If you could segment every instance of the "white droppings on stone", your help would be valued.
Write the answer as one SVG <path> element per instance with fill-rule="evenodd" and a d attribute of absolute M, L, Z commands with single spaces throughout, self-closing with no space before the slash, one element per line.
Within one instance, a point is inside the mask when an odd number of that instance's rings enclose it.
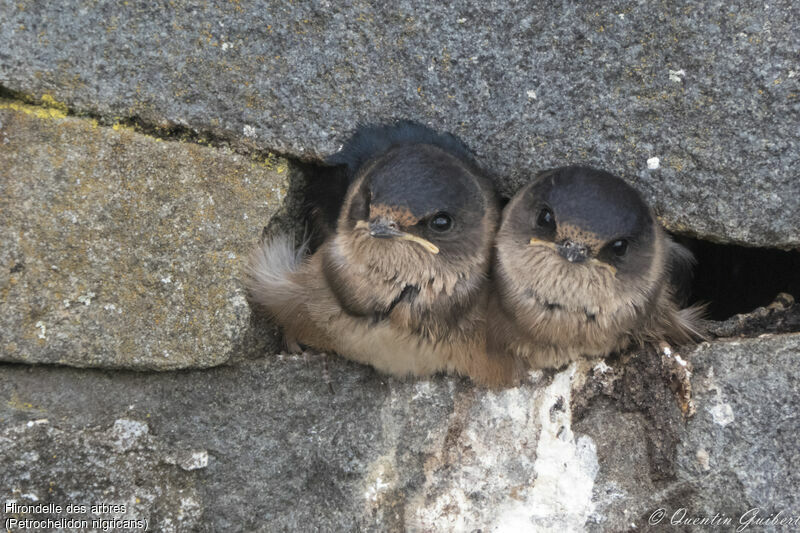
<path fill-rule="evenodd" d="M 71 305 L 71 303 L 69 299 L 64 299 L 62 303 L 65 308 L 69 308 Z"/>
<path fill-rule="evenodd" d="M 197 451 L 192 451 L 190 455 L 179 463 L 179 465 L 182 469 L 189 471 L 200 469 L 204 468 L 208 466 L 209 458 L 208 452 L 205 450 L 201 450 Z"/>
<path fill-rule="evenodd" d="M 112 442 L 112 446 L 118 451 L 122 452 L 127 451 L 133 448 L 141 438 L 149 433 L 149 428 L 146 423 L 129 419 L 117 419 L 109 432 L 109 436 Z"/>
<path fill-rule="evenodd" d="M 368 504 L 373 505 L 379 503 L 382 499 L 383 495 L 397 485 L 397 476 L 394 463 L 395 459 L 392 455 L 384 455 L 377 458 L 370 464 L 367 475 L 364 481 L 364 489 L 363 496 Z M 389 436 L 391 440 L 396 441 L 397 435 L 395 430 L 389 430 L 394 434 Z"/>
<path fill-rule="evenodd" d="M 528 90 L 526 93 L 528 98 L 534 100 L 538 99 L 537 98 L 536 92 L 533 90 Z"/>
<path fill-rule="evenodd" d="M 675 354 L 674 358 L 681 366 L 685 367 L 687 366 L 687 362 L 683 359 L 681 357 L 679 354 Z"/>
<path fill-rule="evenodd" d="M 231 46 L 231 44 L 227 42 L 223 42 L 221 45 L 221 49 L 224 51 L 227 51 Z"/>
<path fill-rule="evenodd" d="M 619 13 L 618 16 L 621 20 L 624 20 L 625 18 L 625 14 L 623 13 Z"/>
<path fill-rule="evenodd" d="M 46 331 L 47 329 L 45 324 L 41 321 L 37 321 L 35 324 L 35 327 L 40 329 L 38 336 L 39 339 L 45 339 L 46 337 Z"/>
<path fill-rule="evenodd" d="M 686 74 L 684 70 L 682 69 L 678 69 L 680 70 L 669 70 L 669 77 L 670 81 L 674 82 L 679 83 L 683 81 L 683 78 Z"/>
<path fill-rule="evenodd" d="M 248 220 L 248 215 L 245 213 L 243 213 L 243 220 Z"/>
<path fill-rule="evenodd" d="M 78 302 L 82 303 L 86 306 L 90 305 L 92 300 L 96 295 L 95 293 L 90 291 L 83 295 L 79 295 L 76 299 Z"/>
<path fill-rule="evenodd" d="M 708 408 L 708 410 L 712 417 L 713 422 L 724 427 L 731 423 L 735 420 L 733 410 L 730 404 L 726 403 L 721 403 Z"/>
<path fill-rule="evenodd" d="M 528 371 L 528 379 L 532 382 L 538 382 L 542 380 L 544 376 L 543 370 L 537 369 L 536 370 L 532 370 Z"/>
<path fill-rule="evenodd" d="M 235 259 L 236 259 L 236 254 L 233 252 L 229 252 L 227 256 L 229 260 L 230 259 L 232 260 Z"/>
<path fill-rule="evenodd" d="M 506 419 L 512 424 L 524 425 L 529 423 L 531 414 L 529 408 L 525 395 L 521 388 L 517 387 L 500 392 L 487 391 L 483 399 L 483 407 L 487 413 L 494 413 L 500 418 Z"/>
<path fill-rule="evenodd" d="M 164 284 L 168 284 L 172 283 L 172 280 L 171 275 L 167 275 L 167 276 L 161 278 L 161 283 Z"/>
<path fill-rule="evenodd" d="M 39 500 L 39 496 L 34 493 L 23 493 L 25 494 L 21 494 L 21 498 L 26 499 L 33 502 L 38 502 Z"/>
<path fill-rule="evenodd" d="M 735 420 L 734 412 L 730 404 L 726 402 L 722 388 L 716 383 L 715 376 L 714 367 L 710 366 L 707 371 L 705 378 L 702 383 L 702 387 L 704 387 L 708 393 L 714 393 L 716 404 L 705 408 L 711 414 L 713 422 L 721 426 L 726 426 Z"/>
<path fill-rule="evenodd" d="M 456 424 L 466 424 L 455 442 L 448 443 L 446 451 L 430 459 L 426 483 L 420 490 L 418 504 L 408 509 L 408 522 L 416 529 L 427 531 L 470 531 L 478 528 L 488 531 L 581 531 L 589 516 L 596 516 L 592 492 L 598 469 L 596 446 L 588 436 L 576 438 L 571 431 L 571 388 L 577 366 L 573 363 L 568 369 L 554 377 L 550 385 L 544 388 L 521 387 L 486 393 L 468 413 L 457 415 Z M 470 495 L 474 493 L 488 495 L 487 499 L 478 503 Z"/>
<path fill-rule="evenodd" d="M 423 381 L 419 381 L 415 382 L 414 387 L 414 394 L 411 398 L 411 402 L 412 401 L 422 398 L 428 398 L 432 395 L 433 388 L 430 381 L 427 380 Z"/>
<path fill-rule="evenodd" d="M 51 268 L 54 271 L 59 271 L 59 268 L 55 265 L 51 265 L 50 269 Z"/>
<path fill-rule="evenodd" d="M 652 157 L 647 159 L 647 165 L 648 169 L 654 170 L 659 168 L 660 166 L 660 159 L 657 157 Z"/>
<path fill-rule="evenodd" d="M 711 467 L 710 466 L 710 457 L 708 451 L 703 448 L 699 448 L 696 452 L 696 459 L 701 468 L 705 471 L 709 471 Z"/>
<path fill-rule="evenodd" d="M 35 419 L 37 420 L 32 420 L 27 422 L 26 425 L 28 428 L 49 423 L 49 419 Z"/>
<path fill-rule="evenodd" d="M 611 370 L 611 367 L 606 364 L 605 360 L 600 360 L 593 368 L 593 370 L 595 374 L 604 374 L 610 370 Z"/>
<path fill-rule="evenodd" d="M 256 128 L 250 125 L 244 125 L 243 129 L 243 133 L 245 137 L 247 137 L 251 138 L 256 136 Z"/>
<path fill-rule="evenodd" d="M 364 495 L 365 499 L 370 500 L 368 501 L 376 502 L 379 494 L 385 490 L 386 488 L 390 487 L 390 483 L 384 483 L 381 477 L 377 477 L 373 485 L 368 488 Z"/>
<path fill-rule="evenodd" d="M 576 370 L 576 363 L 572 363 L 568 369 L 557 374 L 547 388 L 539 409 L 538 418 L 542 425 L 538 443 L 534 468 L 537 476 L 533 486 L 524 502 L 517 502 L 529 516 L 527 523 L 541 526 L 543 531 L 560 521 L 559 530 L 582 530 L 587 519 L 595 510 L 592 494 L 595 479 L 599 469 L 595 444 L 589 436 L 582 436 L 576 440 L 571 428 L 571 383 Z M 561 409 L 552 410 L 560 403 Z"/>
<path fill-rule="evenodd" d="M 456 20 L 458 24 L 462 24 L 466 23 L 467 18 L 460 18 Z"/>

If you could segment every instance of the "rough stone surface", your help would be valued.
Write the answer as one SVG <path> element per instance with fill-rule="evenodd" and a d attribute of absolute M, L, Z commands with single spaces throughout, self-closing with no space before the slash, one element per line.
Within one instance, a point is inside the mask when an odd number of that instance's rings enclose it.
<path fill-rule="evenodd" d="M 782 518 L 794 518 L 794 526 L 759 525 L 754 521 L 745 529 L 756 528 L 765 531 L 787 531 L 800 525 L 800 476 L 796 467 L 800 458 L 796 435 L 800 395 L 800 334 L 702 344 L 690 357 L 694 369 L 693 386 L 697 412 L 678 432 L 673 461 L 675 475 L 668 479 L 654 479 L 652 457 L 646 444 L 648 436 L 662 437 L 644 413 L 620 409 L 616 402 L 602 401 L 594 404 L 586 416 L 575 424 L 574 431 L 584 433 L 596 443 L 600 469 L 593 491 L 593 499 L 597 501 L 596 513 L 587 524 L 588 529 L 611 530 L 651 528 L 651 514 L 662 508 L 665 514 L 655 530 L 693 530 L 690 524 L 669 522 L 719 515 L 720 520 L 730 519 L 733 526 L 716 524 L 717 528 L 732 530 L 751 519 L 765 519 L 782 512 Z"/>
<path fill-rule="evenodd" d="M 234 356 L 249 339 L 250 310 L 238 280 L 246 253 L 257 240 L 265 221 L 280 208 L 288 189 L 286 162 L 278 159 L 256 159 L 196 144 L 161 141 L 123 128 L 101 127 L 91 121 L 65 117 L 58 111 L 0 100 L 0 325 L 0 360 L 143 369 L 168 369 L 217 365 Z"/>
<path fill-rule="evenodd" d="M 479 2 L 472 0 L 443 3 L 407 1 L 388 4 L 266 1 L 260 3 L 175 1 L 166 9 L 140 1 L 123 5 L 75 0 L 56 2 L 0 1 L 0 61 L 0 85 L 36 99 L 64 101 L 71 108 L 110 117 L 135 117 L 155 125 L 182 125 L 248 144 L 307 158 L 332 153 L 356 122 L 392 117 L 413 118 L 462 135 L 484 163 L 498 172 L 502 191 L 508 195 L 540 169 L 583 161 L 621 174 L 643 191 L 669 229 L 720 241 L 789 248 L 800 246 L 800 146 L 798 140 L 800 117 L 800 35 L 797 6 L 790 0 L 685 3 L 608 1 L 552 3 Z"/>
<path fill-rule="evenodd" d="M 593 164 L 620 174 L 642 191 L 669 229 L 722 242 L 785 248 L 800 248 L 800 92 L 798 11 L 792 2 L 598 2 L 524 4 L 467 0 L 445 3 L 223 2 L 171 1 L 168 9 L 145 2 L 0 0 L 0 98 L 0 142 L 0 361 L 115 367 L 111 370 L 0 363 L 0 520 L 12 532 L 8 518 L 145 520 L 152 531 L 696 531 L 716 516 L 723 531 L 779 514 L 794 525 L 752 524 L 747 531 L 783 531 L 800 526 L 800 452 L 796 441 L 800 394 L 800 333 L 718 341 L 681 354 L 693 364 L 694 418 L 684 419 L 662 356 L 650 350 L 531 375 L 528 384 L 498 393 L 449 376 L 412 382 L 392 379 L 335 357 L 327 364 L 335 395 L 329 392 L 321 359 L 277 356 L 274 328 L 250 312 L 237 281 L 243 259 L 265 225 L 290 228 L 292 221 L 274 214 L 293 209 L 306 175 L 290 175 L 286 160 L 261 155 L 273 151 L 313 162 L 334 151 L 357 122 L 409 117 L 461 135 L 496 176 L 500 192 L 509 196 L 540 169 L 571 163 Z M 796 313 L 777 320 L 769 311 L 717 326 L 721 334 L 796 331 Z M 7 508 L 38 503 L 85 505 L 87 510 L 31 514 Z M 126 506 L 124 510 L 91 510 L 102 503 Z M 119 124 L 136 124 L 155 136 L 135 132 Z M 132 372 L 188 368 L 180 372 Z"/>
<path fill-rule="evenodd" d="M 290 357 L 243 361 L 234 366 L 174 373 L 107 372 L 56 367 L 0 366 L 0 471 L 0 499 L 31 504 L 31 496 L 61 504 L 92 502 L 109 486 L 108 503 L 141 500 L 136 512 L 149 518 L 151 530 L 168 529 L 181 513 L 207 531 L 355 530 L 468 531 L 599 531 L 648 530 L 651 513 L 663 507 L 668 518 L 683 506 L 692 518 L 722 513 L 736 520 L 750 508 L 797 515 L 800 480 L 797 475 L 796 415 L 800 402 L 800 334 L 706 344 L 685 355 L 695 366 L 696 417 L 664 430 L 675 433 L 680 441 L 672 455 L 652 456 L 647 439 L 655 423 L 651 415 L 609 395 L 582 399 L 594 377 L 622 372 L 629 365 L 588 364 L 556 373 L 538 373 L 524 386 L 495 394 L 450 377 L 414 382 L 385 378 L 364 367 L 333 358 L 328 364 L 335 394 L 331 395 L 323 380 L 321 361 Z M 679 411 L 664 382 L 649 383 L 667 401 L 660 409 L 668 418 Z M 141 494 L 164 493 L 167 503 L 142 499 Z M 692 530 L 688 527 L 663 524 L 660 530 Z M 134 465 L 141 469 L 141 476 L 129 475 Z"/>
<path fill-rule="evenodd" d="M 189 531 L 199 526 L 203 505 L 195 486 L 196 478 L 183 472 L 176 466 L 174 457 L 187 451 L 169 449 L 149 433 L 147 422 L 119 418 L 110 428 L 63 428 L 46 419 L 38 418 L 19 423 L 5 423 L 0 432 L 0 463 L 3 467 L 0 501 L 4 507 L 0 513 L 8 531 L 108 531 L 112 530 L 143 531 L 147 528 L 168 532 Z M 8 505 L 26 506 L 49 502 L 61 506 L 61 511 L 28 513 Z M 53 527 L 32 526 L 10 523 L 4 519 L 54 520 Z M 60 525 L 59 520 L 73 520 Z"/>

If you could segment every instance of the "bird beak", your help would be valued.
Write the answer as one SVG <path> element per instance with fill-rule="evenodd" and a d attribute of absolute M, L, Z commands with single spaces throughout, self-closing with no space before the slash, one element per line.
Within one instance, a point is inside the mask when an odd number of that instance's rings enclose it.
<path fill-rule="evenodd" d="M 563 241 L 556 246 L 559 254 L 571 263 L 584 263 L 589 257 L 589 250 L 587 246 L 568 239 Z"/>
<path fill-rule="evenodd" d="M 555 243 L 538 239 L 534 237 L 529 240 L 529 245 L 534 246 L 541 246 L 546 247 L 558 252 L 562 256 L 571 262 L 580 263 L 589 259 L 589 262 L 595 266 L 604 268 L 610 271 L 612 275 L 616 275 L 617 271 L 615 267 L 608 264 L 595 258 L 589 258 L 588 253 L 588 249 L 586 246 L 570 247 L 563 246 L 567 243 L 554 244 Z M 567 251 L 571 249 L 573 251 Z"/>
<path fill-rule="evenodd" d="M 359 228 L 367 229 L 371 237 L 380 238 L 394 238 L 414 242 L 420 245 L 428 251 L 434 254 L 439 254 L 439 248 L 428 240 L 409 233 L 405 232 L 399 230 L 397 224 L 384 218 L 379 218 L 369 222 L 365 221 L 358 221 L 354 227 Z"/>
<path fill-rule="evenodd" d="M 382 218 L 371 220 L 367 225 L 371 236 L 377 238 L 389 238 L 400 237 L 405 234 L 398 229 L 397 225 L 395 222 Z"/>

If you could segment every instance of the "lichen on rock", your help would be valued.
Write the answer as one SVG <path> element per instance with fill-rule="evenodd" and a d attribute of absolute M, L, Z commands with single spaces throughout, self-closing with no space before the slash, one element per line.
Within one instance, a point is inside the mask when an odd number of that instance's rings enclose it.
<path fill-rule="evenodd" d="M 0 101 L 0 135 L 4 141 L 0 162 L 4 177 L 0 199 L 0 227 L 2 231 L 0 291 L 4 304 L 0 309 L 0 360 L 141 369 L 168 369 L 211 366 L 230 360 L 247 335 L 251 312 L 238 279 L 246 253 L 259 236 L 264 223 L 283 206 L 290 180 L 284 160 L 261 161 L 226 149 L 159 140 L 128 129 L 113 129 L 48 108 L 36 108 L 10 101 Z"/>

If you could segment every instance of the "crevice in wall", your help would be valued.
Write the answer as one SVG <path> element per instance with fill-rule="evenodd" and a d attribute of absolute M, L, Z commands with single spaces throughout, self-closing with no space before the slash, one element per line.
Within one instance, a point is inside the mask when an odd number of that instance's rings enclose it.
<path fill-rule="evenodd" d="M 777 330 L 769 327 L 769 313 L 765 311 L 751 325 L 752 333 L 800 331 L 800 304 L 791 305 L 791 301 L 800 302 L 800 251 L 786 251 L 777 249 L 749 247 L 721 244 L 699 239 L 676 236 L 676 240 L 691 250 L 697 261 L 694 270 L 694 277 L 688 303 L 706 303 L 710 320 L 725 321 L 736 315 L 748 314 L 759 308 L 766 308 L 784 313 L 773 313 L 783 321 Z M 775 301 L 782 292 L 791 298 L 782 297 Z"/>
<path fill-rule="evenodd" d="M 254 160 L 268 161 L 277 158 L 285 158 L 291 163 L 301 163 L 305 161 L 295 155 L 261 148 L 251 141 L 233 132 L 218 130 L 200 130 L 179 124 L 169 123 L 157 124 L 137 115 L 121 117 L 109 117 L 89 111 L 76 110 L 46 95 L 39 98 L 0 85 L 0 98 L 8 101 L 44 109 L 54 109 L 66 116 L 97 121 L 100 126 L 128 128 L 140 134 L 166 141 L 173 141 L 191 143 L 218 148 L 227 148 L 239 154 L 248 156 Z"/>

